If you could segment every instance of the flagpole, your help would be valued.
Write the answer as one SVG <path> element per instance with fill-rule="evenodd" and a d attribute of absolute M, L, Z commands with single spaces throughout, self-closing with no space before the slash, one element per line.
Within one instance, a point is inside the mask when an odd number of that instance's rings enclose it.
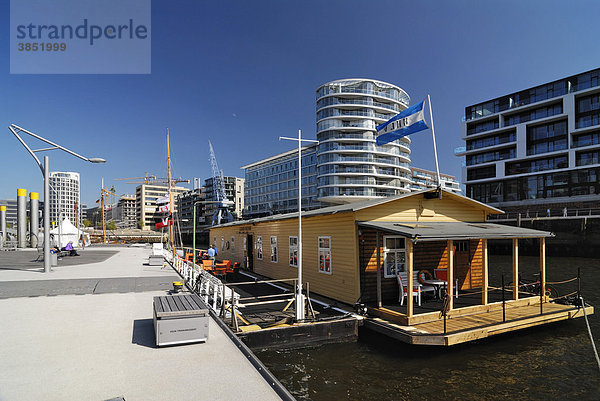
<path fill-rule="evenodd" d="M 438 160 L 436 142 L 435 137 L 434 126 L 432 110 L 430 97 L 429 93 L 427 97 L 428 101 L 430 114 L 431 124 L 431 129 L 432 135 L 433 145 L 435 160 L 436 170 L 437 176 L 438 188 L 441 188 L 441 182 L 440 177 Z M 441 192 L 440 195 L 441 197 Z"/>

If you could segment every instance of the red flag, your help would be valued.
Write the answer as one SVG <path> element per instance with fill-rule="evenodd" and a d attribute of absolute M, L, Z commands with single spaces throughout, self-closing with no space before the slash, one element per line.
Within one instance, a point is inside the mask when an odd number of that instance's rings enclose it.
<path fill-rule="evenodd" d="M 173 224 L 173 223 L 172 219 L 168 218 L 163 218 L 160 222 L 155 224 L 156 229 L 160 229 L 161 228 L 166 227 Z"/>
<path fill-rule="evenodd" d="M 170 205 L 168 204 L 160 206 L 159 205 L 158 211 L 162 213 L 168 212 L 170 208 Z"/>

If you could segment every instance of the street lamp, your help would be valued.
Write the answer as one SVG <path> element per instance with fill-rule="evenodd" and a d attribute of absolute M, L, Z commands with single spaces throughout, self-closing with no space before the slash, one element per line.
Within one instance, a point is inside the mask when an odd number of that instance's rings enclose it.
<path fill-rule="evenodd" d="M 302 210 L 301 202 L 302 196 L 301 190 L 302 190 L 302 178 L 301 147 L 302 141 L 306 142 L 319 143 L 315 140 L 301 139 L 301 130 L 298 130 L 298 138 L 279 137 L 279 140 L 283 139 L 297 141 L 298 143 L 298 282 L 296 292 L 296 300 L 295 304 L 296 308 L 296 321 L 303 321 L 305 317 L 305 298 L 302 292 L 302 226 L 301 222 Z"/>
<path fill-rule="evenodd" d="M 40 152 L 58 149 L 66 152 L 85 161 L 93 163 L 105 163 L 106 161 L 101 158 L 87 158 L 76 153 L 53 142 L 16 125 L 12 123 L 8 128 L 36 161 L 44 177 L 44 273 L 50 273 L 50 247 L 49 236 L 50 227 L 49 204 L 49 156 L 44 156 L 43 166 L 35 153 Z M 19 135 L 19 133 L 24 133 L 50 145 L 50 147 L 33 150 L 29 147 Z"/>

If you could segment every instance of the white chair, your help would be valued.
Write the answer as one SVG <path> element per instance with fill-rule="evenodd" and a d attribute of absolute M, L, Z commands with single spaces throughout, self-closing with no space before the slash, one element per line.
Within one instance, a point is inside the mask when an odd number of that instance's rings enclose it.
<path fill-rule="evenodd" d="M 418 272 L 414 270 L 413 275 L 413 287 L 412 294 L 417 300 L 418 306 L 421 306 L 421 292 L 431 292 L 435 294 L 435 287 L 431 286 L 424 286 L 418 282 Z M 407 272 L 399 272 L 396 277 L 398 282 L 399 290 L 399 302 L 402 307 L 404 300 L 407 296 L 408 292 L 407 287 L 404 283 L 408 281 L 407 278 Z"/>

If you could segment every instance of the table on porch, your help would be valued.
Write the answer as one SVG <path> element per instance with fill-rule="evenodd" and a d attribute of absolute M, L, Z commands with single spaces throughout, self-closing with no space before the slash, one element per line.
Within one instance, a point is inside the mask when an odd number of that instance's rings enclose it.
<path fill-rule="evenodd" d="M 441 300 L 442 298 L 442 292 L 441 294 L 442 289 L 446 289 L 447 291 L 447 281 L 438 279 L 429 279 L 427 280 L 423 280 L 423 283 L 427 285 L 433 286 L 435 289 L 435 295 L 436 299 Z"/>

